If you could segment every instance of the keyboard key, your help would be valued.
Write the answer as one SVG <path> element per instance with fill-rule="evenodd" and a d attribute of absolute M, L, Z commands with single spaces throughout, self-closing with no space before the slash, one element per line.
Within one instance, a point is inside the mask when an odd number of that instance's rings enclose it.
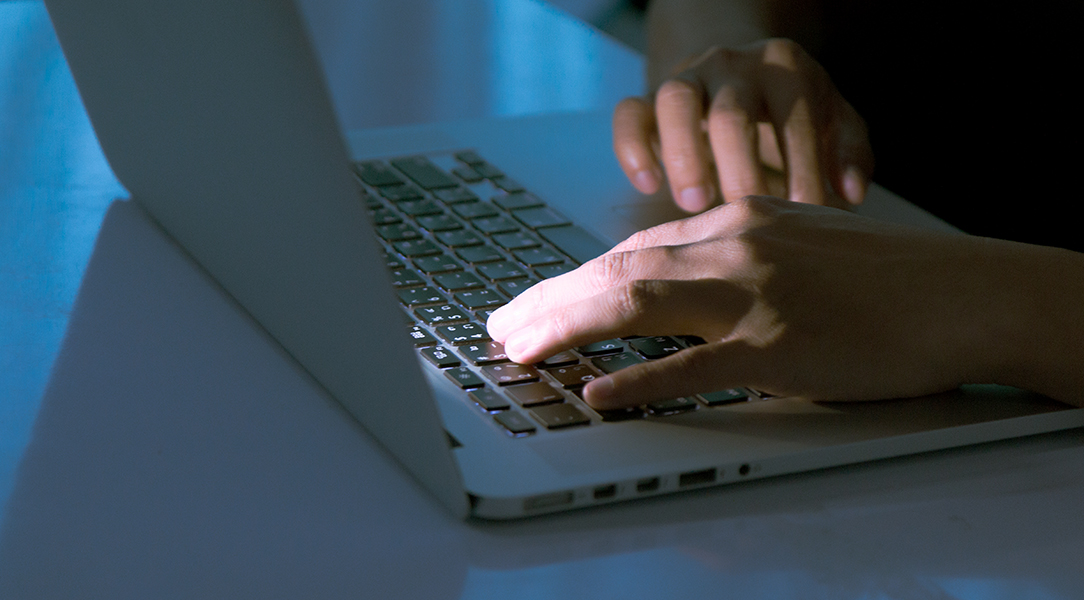
<path fill-rule="evenodd" d="M 395 185 L 401 185 L 406 182 L 386 164 L 381 161 L 365 161 L 354 163 L 354 168 L 355 172 L 363 182 L 375 187 Z"/>
<path fill-rule="evenodd" d="M 498 391 L 488 388 L 480 388 L 468 394 L 471 399 L 481 406 L 484 410 L 491 411 L 500 411 L 510 409 L 510 404 Z"/>
<path fill-rule="evenodd" d="M 452 345 L 475 344 L 486 342 L 491 340 L 487 330 L 481 324 L 468 322 L 461 324 L 436 326 L 436 334 Z"/>
<path fill-rule="evenodd" d="M 427 256 L 414 259 L 415 266 L 420 270 L 428 274 L 446 273 L 449 272 L 460 271 L 464 268 L 458 261 L 446 255 L 441 255 Z"/>
<path fill-rule="evenodd" d="M 420 239 L 422 236 L 420 232 L 410 225 L 401 223 L 378 226 L 376 230 L 379 237 L 389 242 L 394 242 L 398 241 Z"/>
<path fill-rule="evenodd" d="M 399 208 L 407 215 L 413 217 L 417 217 L 425 215 L 431 215 L 442 214 L 444 209 L 439 203 L 431 199 L 419 199 L 417 200 L 410 200 L 399 203 Z"/>
<path fill-rule="evenodd" d="M 495 217 L 479 218 L 472 220 L 472 225 L 481 232 L 490 235 L 494 235 L 502 233 L 510 233 L 520 230 L 520 226 L 512 220 L 506 217 L 500 216 Z"/>
<path fill-rule="evenodd" d="M 436 344 L 437 341 L 427 330 L 415 325 L 410 327 L 410 329 L 408 333 L 414 345 L 418 347 Z"/>
<path fill-rule="evenodd" d="M 698 403 L 694 398 L 688 397 L 683 397 L 674 399 L 661 401 L 648 404 L 647 409 L 650 414 L 656 416 L 670 415 L 697 409 Z"/>
<path fill-rule="evenodd" d="M 463 224 L 449 214 L 433 214 L 416 218 L 418 225 L 430 232 L 445 232 L 459 230 L 463 229 Z"/>
<path fill-rule="evenodd" d="M 483 387 L 485 383 L 479 376 L 470 369 L 466 367 L 455 367 L 444 371 L 446 377 L 447 377 L 462 389 L 470 389 Z"/>
<path fill-rule="evenodd" d="M 494 235 L 492 240 L 502 247 L 510 251 L 519 250 L 541 246 L 541 242 L 533 236 L 525 232 L 514 232 L 502 234 Z"/>
<path fill-rule="evenodd" d="M 479 366 L 509 362 L 502 343 L 492 341 L 484 344 L 472 344 L 461 346 L 457 349 L 474 365 Z"/>
<path fill-rule="evenodd" d="M 513 298 L 538 282 L 538 280 L 531 278 L 518 280 L 502 281 L 497 284 L 498 289 L 510 298 Z"/>
<path fill-rule="evenodd" d="M 560 392 L 546 383 L 537 382 L 524 385 L 519 385 L 508 387 L 507 391 L 510 397 L 523 407 L 532 407 L 563 402 L 564 398 Z"/>
<path fill-rule="evenodd" d="M 709 406 L 718 406 L 735 403 L 744 402 L 749 400 L 749 393 L 743 389 L 737 388 L 729 389 L 699 394 L 700 398 Z"/>
<path fill-rule="evenodd" d="M 392 160 L 390 164 L 405 174 L 422 188 L 428 190 L 439 188 L 445 188 L 458 186 L 457 181 L 422 155 Z"/>
<path fill-rule="evenodd" d="M 532 229 L 537 229 L 560 226 L 570 225 L 570 221 L 565 217 L 552 209 L 547 207 L 518 210 L 512 213 L 515 218 L 526 226 Z"/>
<path fill-rule="evenodd" d="M 385 198 L 394 202 L 399 202 L 404 201 L 415 200 L 424 198 L 422 192 L 413 186 L 408 184 L 403 185 L 383 187 L 378 188 L 380 194 Z"/>
<path fill-rule="evenodd" d="M 460 258 L 472 264 L 476 264 L 503 260 L 506 258 L 497 249 L 488 245 L 463 248 L 456 251 L 456 253 Z"/>
<path fill-rule="evenodd" d="M 525 192 L 525 188 L 518 182 L 510 178 L 501 176 L 503 177 L 492 177 L 491 179 L 494 185 L 508 193 L 520 193 Z"/>
<path fill-rule="evenodd" d="M 564 263 L 565 259 L 562 255 L 555 250 L 547 248 L 533 248 L 535 249 L 517 250 L 513 252 L 514 256 L 522 263 L 530 267 L 535 267 L 550 264 Z"/>
<path fill-rule="evenodd" d="M 444 245 L 453 249 L 481 245 L 486 241 L 482 235 L 470 230 L 462 229 L 457 230 L 443 231 L 435 233 L 437 240 Z"/>
<path fill-rule="evenodd" d="M 522 278 L 527 277 L 528 273 L 521 267 L 517 264 L 506 261 L 483 264 L 477 267 L 478 272 L 491 281 L 497 281 Z"/>
<path fill-rule="evenodd" d="M 422 307 L 414 309 L 415 316 L 430 325 L 442 324 L 465 321 L 469 318 L 463 309 L 450 304 L 430 307 Z"/>
<path fill-rule="evenodd" d="M 503 386 L 524 383 L 534 382 L 539 380 L 539 373 L 535 368 L 528 365 L 522 365 L 511 363 L 506 364 L 483 367 L 483 372 L 486 376 L 499 385 Z"/>
<path fill-rule="evenodd" d="M 623 342 L 617 339 L 611 339 L 593 343 L 575 348 L 578 352 L 585 356 L 595 356 L 619 353 L 625 350 Z"/>
<path fill-rule="evenodd" d="M 431 241 L 423 239 L 416 239 L 412 240 L 406 240 L 392 243 L 393 248 L 401 254 L 409 258 L 441 253 L 441 249 Z"/>
<path fill-rule="evenodd" d="M 541 367 L 546 369 L 566 366 L 578 363 L 579 359 L 576 355 L 571 352 L 565 351 L 547 358 L 539 363 Z"/>
<path fill-rule="evenodd" d="M 420 351 L 423 356 L 432 364 L 441 369 L 460 366 L 461 362 L 458 358 L 449 351 L 442 347 L 438 347 L 425 348 Z"/>
<path fill-rule="evenodd" d="M 496 167 L 484 161 L 474 162 L 468 164 L 484 178 L 491 179 L 501 177 L 504 175 L 502 171 Z"/>
<path fill-rule="evenodd" d="M 481 174 L 471 167 L 467 166 L 457 167 L 451 172 L 465 182 L 471 184 L 480 182 L 484 180 Z"/>
<path fill-rule="evenodd" d="M 479 200 L 479 197 L 470 190 L 463 187 L 448 188 L 433 190 L 432 194 L 437 198 L 446 204 L 456 204 L 466 202 L 473 202 Z M 462 178 L 469 183 L 480 181 L 482 178 L 478 176 L 472 181 Z"/>
<path fill-rule="evenodd" d="M 621 369 L 645 362 L 640 356 L 631 352 L 623 352 L 618 354 L 606 356 L 600 356 L 592 359 L 592 364 L 602 372 L 608 374 L 613 373 Z"/>
<path fill-rule="evenodd" d="M 632 340 L 630 343 L 630 347 L 638 352 L 647 359 L 657 359 L 665 357 L 675 353 L 682 348 L 674 339 L 667 336 L 656 336 Z"/>
<path fill-rule="evenodd" d="M 392 269 L 390 273 L 392 284 L 396 287 L 405 287 L 421 285 L 426 282 L 412 269 Z"/>
<path fill-rule="evenodd" d="M 569 389 L 583 386 L 587 383 L 602 376 L 600 372 L 591 367 L 590 365 L 582 363 L 565 367 L 561 367 L 547 370 L 548 373 L 562 385 L 565 389 Z"/>
<path fill-rule="evenodd" d="M 459 217 L 470 220 L 475 219 L 489 218 L 498 216 L 499 212 L 489 203 L 478 201 L 453 205 L 451 208 Z"/>
<path fill-rule="evenodd" d="M 481 288 L 485 287 L 485 283 L 474 274 L 467 272 L 457 272 L 436 275 L 432 278 L 442 289 L 453 292 L 475 288 Z"/>
<path fill-rule="evenodd" d="M 495 196 L 491 199 L 493 203 L 506 210 L 514 210 L 541 207 L 545 204 L 538 198 L 532 194 L 526 193 L 513 193 L 509 194 Z"/>
<path fill-rule="evenodd" d="M 567 263 L 560 263 L 562 264 L 545 265 L 535 268 L 534 271 L 540 278 L 546 279 L 558 276 L 571 271 L 575 269 L 575 266 Z"/>
<path fill-rule="evenodd" d="M 595 412 L 606 422 L 616 422 L 632 420 L 643 418 L 644 414 L 643 410 L 638 407 L 629 407 L 620 409 L 600 410 L 596 409 Z"/>
<path fill-rule="evenodd" d="M 527 435 L 536 431 L 535 427 L 528 418 L 514 411 L 506 411 L 494 416 L 494 420 L 503 427 L 510 433 L 516 436 Z"/>
<path fill-rule="evenodd" d="M 408 306 L 418 306 L 428 304 L 442 304 L 447 303 L 446 297 L 434 288 L 429 286 L 400 290 L 397 293 L 402 303 Z"/>
<path fill-rule="evenodd" d="M 566 404 L 556 404 L 539 407 L 530 411 L 534 417 L 549 429 L 555 429 L 580 425 L 588 425 L 590 422 L 590 417 L 574 405 L 565 403 Z"/>
<path fill-rule="evenodd" d="M 482 308 L 491 307 L 495 308 L 505 303 L 505 298 L 493 290 L 487 289 L 479 289 L 460 292 L 455 294 L 455 299 L 462 305 L 471 310 L 476 310 Z"/>
<path fill-rule="evenodd" d="M 379 208 L 373 211 L 370 216 L 372 223 L 377 226 L 394 224 L 402 222 L 402 218 L 396 213 L 386 208 Z"/>

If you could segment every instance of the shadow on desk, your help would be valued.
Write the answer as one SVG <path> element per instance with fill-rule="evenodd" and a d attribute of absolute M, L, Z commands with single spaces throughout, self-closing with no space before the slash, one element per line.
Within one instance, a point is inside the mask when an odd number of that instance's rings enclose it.
<path fill-rule="evenodd" d="M 569 597 L 568 588 L 594 596 L 654 597 L 662 585 L 674 597 L 716 595 L 721 588 L 741 591 L 744 597 L 778 597 L 779 589 L 762 586 L 768 579 L 823 589 L 823 597 L 923 597 L 961 580 L 991 582 L 1005 589 L 1068 597 L 1084 587 L 1079 561 L 1084 545 L 1084 433 L 1070 432 L 837 469 L 511 523 L 463 523 L 452 519 L 290 358 L 133 205 L 117 201 L 106 217 L 0 531 L 0 597 L 440 598 L 487 597 L 497 572 L 524 586 L 560 582 L 536 595 Z"/>

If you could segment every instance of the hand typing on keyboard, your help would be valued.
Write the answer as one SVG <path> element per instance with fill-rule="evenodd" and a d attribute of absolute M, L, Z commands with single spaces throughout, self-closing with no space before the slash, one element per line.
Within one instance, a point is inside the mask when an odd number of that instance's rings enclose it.
<path fill-rule="evenodd" d="M 722 201 L 733 201 L 750 194 L 773 194 L 800 202 L 843 207 L 863 201 L 874 162 L 864 122 L 839 93 L 822 67 L 795 43 L 774 38 L 733 49 L 714 47 L 682 61 L 648 98 L 627 98 L 616 107 L 613 119 L 614 150 L 624 171 L 640 192 L 653 193 L 660 188 L 664 169 L 676 204 L 688 212 L 701 212 Z"/>
<path fill-rule="evenodd" d="M 531 364 L 565 349 L 599 340 L 634 335 L 687 334 L 701 337 L 708 342 L 614 372 L 586 384 L 584 399 L 595 408 L 610 409 L 743 385 L 775 395 L 827 400 L 854 400 L 914 396 L 952 389 L 965 382 L 1001 383 L 1036 390 L 1071 401 L 1082 399 L 1078 388 L 1046 385 L 1081 378 L 1060 365 L 1073 353 L 1073 294 L 1045 294 L 1044 289 L 1084 292 L 1084 285 L 1068 275 L 1084 271 L 1084 258 L 1063 251 L 969 236 L 928 232 L 866 219 L 838 209 L 799 204 L 769 197 L 748 197 L 696 216 L 643 231 L 572 272 L 539 283 L 493 313 L 487 324 L 491 337 L 503 344 L 510 359 Z M 1027 379 L 1046 369 L 1048 379 Z"/>

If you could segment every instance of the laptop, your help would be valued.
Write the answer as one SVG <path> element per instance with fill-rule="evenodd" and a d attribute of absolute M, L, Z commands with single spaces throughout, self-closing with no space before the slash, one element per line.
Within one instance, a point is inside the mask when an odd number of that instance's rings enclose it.
<path fill-rule="evenodd" d="M 1007 387 L 978 386 L 927 398 L 844 404 L 764 397 L 749 389 L 721 390 L 614 413 L 595 412 L 577 396 L 583 382 L 603 372 L 680 351 L 697 340 L 675 336 L 597 341 L 534 365 L 512 365 L 485 334 L 485 314 L 541 278 L 559 274 L 605 251 L 620 236 L 662 216 L 657 206 L 628 204 L 628 195 L 589 197 L 549 181 L 589 173 L 596 165 L 572 164 L 578 156 L 538 158 L 529 144 L 490 143 L 501 123 L 470 127 L 419 127 L 352 135 L 345 145 L 301 13 L 290 0 L 206 0 L 150 4 L 136 0 L 48 0 L 50 15 L 104 152 L 134 201 L 209 274 L 454 516 L 506 520 L 1084 425 L 1084 411 Z M 538 132 L 555 130 L 552 121 L 541 120 Z M 556 164 L 571 168 L 538 171 L 536 167 Z"/>

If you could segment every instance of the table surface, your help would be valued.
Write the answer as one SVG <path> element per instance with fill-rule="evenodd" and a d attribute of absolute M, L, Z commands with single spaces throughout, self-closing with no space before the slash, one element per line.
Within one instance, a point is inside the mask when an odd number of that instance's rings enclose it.
<path fill-rule="evenodd" d="M 453 521 L 271 345 L 238 361 L 229 340 L 211 354 L 238 362 L 216 380 L 196 382 L 233 402 L 208 402 L 179 410 L 166 389 L 180 382 L 154 382 L 165 391 L 160 398 L 98 397 L 69 387 L 70 364 L 55 364 L 62 343 L 120 347 L 133 339 L 123 328 L 98 331 L 86 319 L 69 329 L 75 298 L 114 307 L 133 323 L 146 316 L 160 342 L 115 372 L 116 356 L 92 357 L 87 364 L 102 365 L 94 384 L 117 390 L 155 377 L 147 366 L 180 326 L 188 337 L 233 332 L 238 349 L 253 330 L 212 297 L 188 325 L 163 320 L 119 281 L 85 272 L 98 238 L 113 199 L 126 194 L 102 156 L 41 3 L 28 0 L 0 0 L 0 527 L 0 597 L 500 597 L 993 598 L 1077 598 L 1084 587 L 1079 565 L 1084 554 L 1084 432 L 1070 431 L 503 524 Z M 311 2 L 309 12 L 344 129 L 567 111 L 604 110 L 642 86 L 640 57 L 549 6 L 530 1 L 416 2 Z M 154 265 L 133 265 L 131 273 L 167 291 L 195 275 Z M 240 414 L 252 423 L 243 435 L 222 425 Z M 151 456 L 140 456 L 132 448 L 155 448 Z"/>

